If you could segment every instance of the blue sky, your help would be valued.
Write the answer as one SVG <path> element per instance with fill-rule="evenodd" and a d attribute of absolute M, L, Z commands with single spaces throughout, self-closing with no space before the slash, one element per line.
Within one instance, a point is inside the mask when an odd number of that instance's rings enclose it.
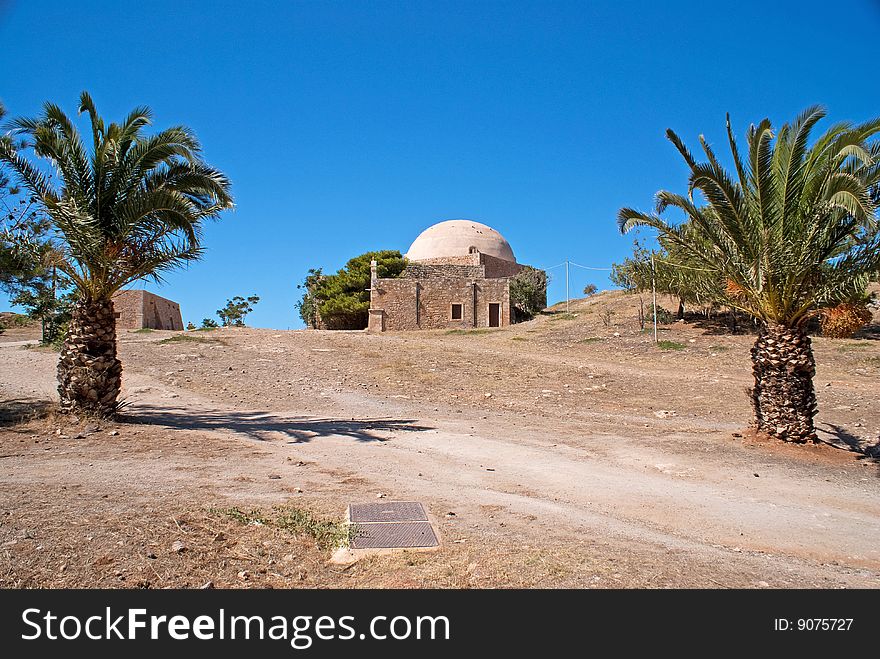
<path fill-rule="evenodd" d="M 663 131 L 671 126 L 696 149 L 699 133 L 722 147 L 725 111 L 731 113 L 737 135 L 766 115 L 779 125 L 813 102 L 827 105 L 831 119 L 864 120 L 880 113 L 880 90 L 876 70 L 880 7 L 878 0 L 693 2 L 239 2 L 49 2 L 0 0 L 3 79 L 0 95 L 11 115 L 34 115 L 48 99 L 75 113 L 79 91 L 89 89 L 105 119 L 120 119 L 137 104 L 153 107 L 157 126 L 189 124 L 202 140 L 206 160 L 226 172 L 232 180 L 237 209 L 206 229 L 206 259 L 148 288 L 180 302 L 186 322 L 209 316 L 234 294 L 262 296 L 248 324 L 276 328 L 299 327 L 296 284 L 311 266 L 333 271 L 351 257 L 371 249 L 406 249 L 422 229 L 446 218 L 471 218 L 495 227 L 510 241 L 519 261 L 546 268 L 568 259 L 589 266 L 607 266 L 629 253 L 632 238 L 617 235 L 614 216 L 621 205 L 648 208 L 657 189 L 684 190 L 686 171 Z M 610 287 L 604 273 L 572 269 L 573 291 L 589 283 Z M 564 275 L 556 268 L 550 290 L 551 302 L 564 298 Z"/>

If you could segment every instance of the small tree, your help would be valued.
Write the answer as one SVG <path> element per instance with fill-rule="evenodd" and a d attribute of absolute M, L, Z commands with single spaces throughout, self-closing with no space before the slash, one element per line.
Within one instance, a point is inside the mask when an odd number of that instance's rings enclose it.
<path fill-rule="evenodd" d="M 598 287 L 594 284 L 587 284 L 583 290 L 584 295 L 589 298 L 594 295 L 598 292 Z"/>
<path fill-rule="evenodd" d="M 246 298 L 238 296 L 228 299 L 225 307 L 217 311 L 217 314 L 220 318 L 223 326 L 227 327 L 231 326 L 240 327 L 245 327 L 245 317 L 253 310 L 253 306 L 259 302 L 260 298 L 254 294 Z"/>
<path fill-rule="evenodd" d="M 218 323 L 214 320 L 210 318 L 204 318 L 201 324 L 201 329 L 215 329 L 219 327 Z"/>
<path fill-rule="evenodd" d="M 190 322 L 187 323 L 186 329 L 187 331 L 191 331 L 197 329 L 195 325 L 195 324 L 190 321 Z"/>
<path fill-rule="evenodd" d="M 513 309 L 516 322 L 530 319 L 547 307 L 547 291 L 548 277 L 545 271 L 526 266 L 515 276 L 511 278 L 509 287 L 511 308 Z"/>
<path fill-rule="evenodd" d="M 25 308 L 28 316 L 41 321 L 42 343 L 51 343 L 60 324 L 67 319 L 61 317 L 72 300 L 59 298 L 59 294 L 70 288 L 71 283 L 58 268 L 62 261 L 58 242 L 53 238 L 51 222 L 39 205 L 35 196 L 22 193 L 19 187 L 11 185 L 8 176 L 0 169 L 0 260 L 0 288 L 9 295 L 11 303 Z M 24 142 L 15 143 L 9 136 L 2 136 L 0 140 L 6 148 L 13 150 L 27 148 Z M 6 111 L 0 103 L 0 119 Z"/>
<path fill-rule="evenodd" d="M 658 237 L 659 249 L 653 253 L 653 267 L 652 263 L 652 252 L 645 248 L 637 239 L 633 244 L 633 255 L 612 266 L 611 282 L 627 291 L 639 293 L 650 293 L 655 286 L 657 292 L 677 297 L 679 301 L 678 319 L 684 318 L 685 303 L 704 306 L 713 304 L 721 295 L 717 278 L 680 245 L 667 239 L 662 235 Z M 686 223 L 682 228 L 688 235 L 688 241 L 705 240 Z"/>
<path fill-rule="evenodd" d="M 307 324 L 320 325 L 329 329 L 366 329 L 368 322 L 368 313 L 370 302 L 371 261 L 377 261 L 377 275 L 381 278 L 393 278 L 399 276 L 407 264 L 399 250 L 384 250 L 365 253 L 349 260 L 343 268 L 333 275 L 323 275 L 320 269 L 309 271 L 309 275 L 301 286 L 305 291 L 299 306 L 300 315 Z"/>
<path fill-rule="evenodd" d="M 318 288 L 324 277 L 321 267 L 317 269 L 309 269 L 308 274 L 302 283 L 296 286 L 304 291 L 301 300 L 296 303 L 296 307 L 301 318 L 307 327 L 314 329 L 318 328 L 318 307 L 320 303 L 317 297 Z"/>

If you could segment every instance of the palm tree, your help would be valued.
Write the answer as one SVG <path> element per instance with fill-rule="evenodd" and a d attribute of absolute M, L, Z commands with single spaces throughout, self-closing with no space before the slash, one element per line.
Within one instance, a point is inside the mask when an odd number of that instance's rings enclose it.
<path fill-rule="evenodd" d="M 48 168 L 29 161 L 7 141 L 0 144 L 0 158 L 44 208 L 56 233 L 60 269 L 73 283 L 77 296 L 57 368 L 62 411 L 107 417 L 117 413 L 122 369 L 116 353 L 116 331 L 112 295 L 128 283 L 147 277 L 160 282 L 163 273 L 202 256 L 201 229 L 204 221 L 233 206 L 227 177 L 201 160 L 199 143 L 191 130 L 180 125 L 149 135 L 144 132 L 151 122 L 151 111 L 145 107 L 135 108 L 122 123 L 105 124 L 88 93 L 81 93 L 79 113 L 88 112 L 91 125 L 92 148 L 87 150 L 74 123 L 57 105 L 46 103 L 39 118 L 13 120 L 12 133 L 25 137 L 34 154 L 49 164 Z"/>
<path fill-rule="evenodd" d="M 817 410 L 813 382 L 815 363 L 805 323 L 817 310 L 860 296 L 880 265 L 880 236 L 876 229 L 877 202 L 869 194 L 880 178 L 880 144 L 870 139 L 880 131 L 880 118 L 861 124 L 837 123 L 810 144 L 811 129 L 826 115 L 823 107 L 809 107 L 792 124 L 783 126 L 775 136 L 768 118 L 748 129 L 748 159 L 743 163 L 727 117 L 727 132 L 735 174 L 727 174 L 704 138 L 699 137 L 708 162 L 697 162 L 673 130 L 666 133 L 690 168 L 688 196 L 662 191 L 657 194 L 655 212 L 648 214 L 629 208 L 620 209 L 617 222 L 622 233 L 642 225 L 657 228 L 662 238 L 678 245 L 700 265 L 719 302 L 757 317 L 762 327 L 751 353 L 755 383 L 751 395 L 757 429 L 786 441 L 817 441 L 812 420 Z M 669 206 L 683 211 L 686 221 L 677 225 L 660 218 Z M 694 191 L 702 193 L 702 200 L 695 199 Z"/>

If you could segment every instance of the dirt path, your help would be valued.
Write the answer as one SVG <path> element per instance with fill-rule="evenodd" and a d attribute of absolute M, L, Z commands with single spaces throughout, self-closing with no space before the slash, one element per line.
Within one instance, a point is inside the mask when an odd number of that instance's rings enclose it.
<path fill-rule="evenodd" d="M 59 418 L 0 427 L 0 485 L 6 518 L 0 521 L 1 584 L 117 585 L 133 572 L 155 585 L 195 585 L 197 577 L 228 584 L 276 585 L 500 586 L 880 587 L 880 472 L 876 463 L 846 449 L 870 446 L 880 425 L 880 407 L 872 394 L 880 345 L 867 341 L 816 343 L 822 436 L 841 448 L 787 446 L 758 440 L 742 432 L 749 415 L 746 397 L 748 337 L 718 336 L 684 324 L 666 330 L 684 349 L 659 353 L 642 333 L 623 326 L 603 328 L 583 310 L 581 318 L 550 318 L 484 335 L 408 334 L 376 336 L 361 333 L 224 330 L 202 334 L 120 333 L 120 353 L 126 366 L 123 392 L 130 421 L 87 433 Z M 277 567 L 280 538 L 261 528 L 225 525 L 220 535 L 229 539 L 222 551 L 212 549 L 220 521 L 204 510 L 295 505 L 339 517 L 349 501 L 374 501 L 378 495 L 425 502 L 444 541 L 438 554 L 374 559 L 343 573 L 331 571 L 322 552 L 300 546 L 286 572 Z M 9 413 L 54 398 L 54 353 L 9 346 L 0 352 L 0 397 Z M 183 529 L 205 541 L 201 551 L 179 556 L 142 559 Z M 58 523 L 68 510 L 79 510 L 76 528 Z M 198 520 L 180 527 L 180 514 Z"/>

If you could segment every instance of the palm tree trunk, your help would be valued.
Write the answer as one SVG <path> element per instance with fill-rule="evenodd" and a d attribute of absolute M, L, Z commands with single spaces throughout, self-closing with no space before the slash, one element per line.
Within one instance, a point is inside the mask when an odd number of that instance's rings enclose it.
<path fill-rule="evenodd" d="M 106 418 L 114 416 L 118 408 L 117 400 L 121 386 L 122 366 L 116 355 L 115 315 L 112 300 L 86 301 L 80 300 L 74 306 L 58 364 L 59 391 L 62 411 Z"/>
<path fill-rule="evenodd" d="M 757 429 L 783 440 L 797 442 L 818 441 L 814 429 L 813 420 L 817 407 L 813 383 L 815 365 L 810 339 L 801 327 L 790 327 L 774 324 L 767 324 L 762 329 L 751 352 L 755 385 L 751 392 Z"/>

